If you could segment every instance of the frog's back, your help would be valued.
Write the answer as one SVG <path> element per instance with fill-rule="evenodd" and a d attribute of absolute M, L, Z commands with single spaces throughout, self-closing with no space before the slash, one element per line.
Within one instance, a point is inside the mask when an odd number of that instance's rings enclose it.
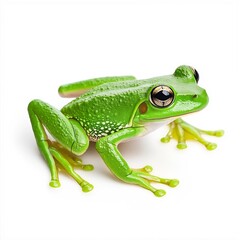
<path fill-rule="evenodd" d="M 138 80 L 134 81 L 129 81 L 110 83 L 106 83 L 92 89 L 71 102 L 64 107 L 61 110 L 67 117 L 76 119 L 89 135 L 90 139 L 94 141 L 101 137 L 105 136 L 124 128 L 131 126 L 131 120 L 138 106 L 146 97 L 146 93 L 149 86 L 143 82 L 144 80 Z"/>

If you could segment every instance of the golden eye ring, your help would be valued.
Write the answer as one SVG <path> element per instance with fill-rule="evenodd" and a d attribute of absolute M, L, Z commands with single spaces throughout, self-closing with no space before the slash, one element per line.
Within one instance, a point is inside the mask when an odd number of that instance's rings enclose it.
<path fill-rule="evenodd" d="M 162 108 L 167 107 L 172 103 L 174 98 L 174 94 L 173 90 L 169 87 L 165 85 L 161 85 L 156 87 L 152 90 L 150 97 L 150 100 L 151 102 L 154 106 Z"/>

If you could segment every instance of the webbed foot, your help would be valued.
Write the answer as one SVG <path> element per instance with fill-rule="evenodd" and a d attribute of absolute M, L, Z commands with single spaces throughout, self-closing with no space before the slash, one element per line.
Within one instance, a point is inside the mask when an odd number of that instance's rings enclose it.
<path fill-rule="evenodd" d="M 177 148 L 179 149 L 183 149 L 187 148 L 186 140 L 190 139 L 195 140 L 199 142 L 205 146 L 208 150 L 214 150 L 217 146 L 217 144 L 210 142 L 206 140 L 202 137 L 202 134 L 219 137 L 223 136 L 224 132 L 223 130 L 211 131 L 210 131 L 199 129 L 191 125 L 180 118 L 176 120 L 169 124 L 169 131 L 166 136 L 161 139 L 161 142 L 166 143 L 170 141 L 170 140 L 174 138 L 178 141 Z"/>
<path fill-rule="evenodd" d="M 138 169 L 133 169 L 131 173 L 126 177 L 127 182 L 130 182 L 138 184 L 143 187 L 153 192 L 155 196 L 160 197 L 164 196 L 166 194 L 165 190 L 161 189 L 157 189 L 153 187 L 150 183 L 153 182 L 164 184 L 169 186 L 170 187 L 176 187 L 179 183 L 180 182 L 176 179 L 167 179 L 158 177 L 150 174 L 149 172 L 153 171 L 151 166 L 145 166 L 144 168 Z"/>
<path fill-rule="evenodd" d="M 59 169 L 62 169 L 66 171 L 69 175 L 75 179 L 77 183 L 81 186 L 83 192 L 88 192 L 92 190 L 93 189 L 93 185 L 92 185 L 83 179 L 75 172 L 74 167 L 80 167 L 81 169 L 89 171 L 89 170 L 93 170 L 93 165 L 88 164 L 86 165 L 83 164 L 81 159 L 78 158 L 69 152 L 64 149 L 60 144 L 56 142 L 52 142 L 48 140 L 49 146 L 49 150 L 52 155 L 57 161 L 57 165 Z M 60 187 L 60 183 L 58 179 L 52 179 L 49 184 L 50 186 L 55 188 Z"/>

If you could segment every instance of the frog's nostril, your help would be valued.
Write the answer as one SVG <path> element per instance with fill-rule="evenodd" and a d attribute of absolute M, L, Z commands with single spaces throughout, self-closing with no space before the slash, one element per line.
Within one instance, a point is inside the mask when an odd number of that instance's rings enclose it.
<path fill-rule="evenodd" d="M 193 96 L 194 100 L 196 98 L 198 98 L 198 96 L 199 95 L 195 94 Z"/>

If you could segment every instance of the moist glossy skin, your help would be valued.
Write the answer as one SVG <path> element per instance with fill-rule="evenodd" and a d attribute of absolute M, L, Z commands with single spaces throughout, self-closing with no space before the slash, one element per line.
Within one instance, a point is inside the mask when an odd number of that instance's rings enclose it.
<path fill-rule="evenodd" d="M 177 70 L 174 75 L 159 77 L 143 80 L 134 80 L 115 82 L 111 82 L 95 87 L 71 102 L 60 110 L 69 118 L 76 119 L 85 130 L 90 139 L 96 141 L 100 138 L 129 127 L 143 125 L 146 123 L 154 121 L 160 121 L 164 119 L 178 116 L 199 110 L 206 106 L 208 99 L 206 91 L 198 86 L 191 69 L 186 69 L 182 67 Z M 168 107 L 164 108 L 160 108 L 153 105 L 150 100 L 150 97 L 152 89 L 160 85 L 167 85 L 174 91 L 174 99 L 172 104 Z M 146 111 L 142 114 L 138 109 L 141 103 L 145 103 L 147 107 Z"/>
<path fill-rule="evenodd" d="M 79 166 L 83 169 L 88 170 L 94 169 L 91 165 L 83 165 L 77 157 L 83 154 L 87 149 L 90 141 L 96 142 L 96 149 L 112 173 L 120 179 L 126 182 L 138 185 L 151 191 L 158 197 L 165 194 L 165 190 L 153 188 L 151 182 L 162 183 L 174 187 L 178 185 L 178 179 L 164 179 L 150 174 L 152 169 L 149 165 L 139 169 L 131 169 L 117 148 L 119 143 L 141 136 L 165 124 L 170 123 L 170 129 L 167 135 L 160 141 L 167 142 L 172 138 L 177 138 L 178 142 L 177 148 L 183 149 L 187 146 L 185 141 L 187 136 L 200 142 L 210 150 L 216 148 L 216 144 L 209 142 L 202 138 L 201 133 L 217 136 L 221 136 L 224 131 L 206 131 L 198 129 L 184 122 L 179 116 L 201 110 L 208 104 L 208 97 L 206 91 L 197 85 L 199 77 L 197 71 L 188 66 L 180 66 L 175 70 L 174 74 L 161 77 L 139 80 L 131 76 L 97 78 L 64 85 L 59 88 L 60 95 L 64 97 L 78 97 L 65 106 L 60 111 L 40 100 L 34 100 L 29 103 L 28 109 L 32 126 L 39 149 L 49 166 L 51 177 L 50 186 L 59 188 L 58 169 L 56 161 L 78 182 L 84 192 L 92 191 L 93 186 L 78 175 L 74 170 L 73 166 Z M 45 129 L 56 140 L 50 142 Z"/>

